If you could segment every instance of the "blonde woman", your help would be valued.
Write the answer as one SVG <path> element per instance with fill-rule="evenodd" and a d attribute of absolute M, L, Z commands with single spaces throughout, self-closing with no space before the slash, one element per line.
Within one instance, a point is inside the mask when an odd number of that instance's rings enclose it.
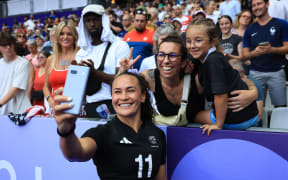
<path fill-rule="evenodd" d="M 78 34 L 74 24 L 69 21 L 64 21 L 59 23 L 55 31 L 55 39 L 53 43 L 53 50 L 54 54 L 48 58 L 45 69 L 45 81 L 43 90 L 45 98 L 49 103 L 50 108 L 54 108 L 54 92 L 59 88 L 64 86 L 69 66 L 72 60 L 74 60 L 76 54 L 79 49 L 77 46 Z"/>
<path fill-rule="evenodd" d="M 244 33 L 247 27 L 253 22 L 253 18 L 252 13 L 248 10 L 243 10 L 237 17 L 237 18 L 234 23 L 233 26 L 232 33 L 235 34 L 236 34 L 242 37 L 244 36 Z"/>

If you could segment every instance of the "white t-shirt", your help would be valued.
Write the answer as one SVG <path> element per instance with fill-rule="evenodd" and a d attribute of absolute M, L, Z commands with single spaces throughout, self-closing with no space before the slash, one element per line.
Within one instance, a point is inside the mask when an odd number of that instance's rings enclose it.
<path fill-rule="evenodd" d="M 30 71 L 30 66 L 29 62 L 25 59 L 18 56 L 15 60 L 9 62 L 5 62 L 3 58 L 0 59 L 0 70 L 1 74 L 0 79 L 0 99 L 2 99 L 12 87 L 16 87 L 22 90 L 14 97 L 8 102 L 0 108 L 0 115 L 6 115 L 10 112 L 12 112 L 16 114 L 23 113 L 29 108 L 31 107 L 31 104 L 28 95 L 28 90 Z"/>
<path fill-rule="evenodd" d="M 206 15 L 206 18 L 209 19 L 213 20 L 214 24 L 217 24 L 219 16 L 220 15 L 214 14 L 210 15 Z"/>
<path fill-rule="evenodd" d="M 104 65 L 104 69 L 103 71 L 107 74 L 114 74 L 116 73 L 116 69 L 119 65 L 119 60 L 125 57 L 128 57 L 130 51 L 129 47 L 127 43 L 121 40 L 117 40 L 112 43 L 107 54 L 106 59 Z M 101 63 L 102 58 L 108 43 L 106 42 L 101 43 L 101 44 L 94 46 L 90 49 L 86 51 L 82 49 L 79 50 L 76 55 L 76 61 L 79 62 L 82 60 L 86 60 L 89 59 L 93 60 L 95 69 L 98 69 Z M 111 90 L 110 85 L 106 83 L 102 83 L 102 86 L 100 90 L 96 93 L 90 96 L 86 96 L 86 99 L 87 103 L 99 102 L 100 101 L 107 100 L 111 100 L 112 99 L 111 94 Z"/>
<path fill-rule="evenodd" d="M 27 30 L 28 29 L 34 30 L 35 29 L 35 25 L 33 21 L 30 19 L 28 19 L 28 20 L 24 22 L 24 26 L 27 26 Z"/>
<path fill-rule="evenodd" d="M 144 59 L 143 60 L 139 69 L 139 72 L 142 72 L 146 70 L 152 69 L 156 69 L 157 68 L 155 60 L 155 55 L 151 55 L 153 56 L 150 56 Z"/>

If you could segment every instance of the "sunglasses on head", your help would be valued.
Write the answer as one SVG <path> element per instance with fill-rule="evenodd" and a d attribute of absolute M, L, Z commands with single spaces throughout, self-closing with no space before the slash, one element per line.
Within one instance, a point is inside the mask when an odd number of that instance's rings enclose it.
<path fill-rule="evenodd" d="M 147 12 L 141 9 L 137 9 L 139 10 L 136 10 L 135 14 L 141 14 L 146 15 L 147 13 Z"/>

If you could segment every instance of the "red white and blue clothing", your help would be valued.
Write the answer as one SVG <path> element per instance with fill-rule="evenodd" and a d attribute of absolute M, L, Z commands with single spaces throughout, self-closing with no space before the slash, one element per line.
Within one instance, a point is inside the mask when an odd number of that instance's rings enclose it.
<path fill-rule="evenodd" d="M 137 32 L 136 30 L 132 30 L 132 31 L 127 33 L 124 37 L 123 40 L 127 42 L 129 46 L 130 47 L 134 47 L 133 54 L 133 58 L 135 58 L 139 55 L 141 55 L 140 59 L 134 64 L 134 68 L 135 68 L 139 69 L 142 61 L 143 59 L 152 55 L 153 44 L 153 40 L 154 32 L 153 30 L 146 29 L 142 32 Z"/>

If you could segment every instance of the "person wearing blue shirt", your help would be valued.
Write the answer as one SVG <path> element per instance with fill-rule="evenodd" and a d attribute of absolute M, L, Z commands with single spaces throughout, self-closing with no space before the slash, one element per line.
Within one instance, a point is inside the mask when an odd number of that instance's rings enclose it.
<path fill-rule="evenodd" d="M 219 9 L 221 15 L 229 15 L 232 19 L 233 21 L 233 23 L 239 13 L 241 12 L 241 5 L 239 1 L 237 0 L 226 0 L 220 4 Z"/>
<path fill-rule="evenodd" d="M 246 30 L 244 34 L 243 41 L 243 59 L 251 59 L 250 72 L 250 76 L 254 78 L 260 82 L 263 89 L 264 97 L 266 96 L 268 88 L 271 98 L 272 104 L 276 107 L 286 106 L 286 80 L 285 73 L 283 69 L 285 65 L 285 53 L 288 53 L 288 23 L 285 21 L 277 18 L 273 18 L 268 14 L 269 0 L 252 0 L 252 12 L 257 17 L 257 21 L 249 26 Z"/>

